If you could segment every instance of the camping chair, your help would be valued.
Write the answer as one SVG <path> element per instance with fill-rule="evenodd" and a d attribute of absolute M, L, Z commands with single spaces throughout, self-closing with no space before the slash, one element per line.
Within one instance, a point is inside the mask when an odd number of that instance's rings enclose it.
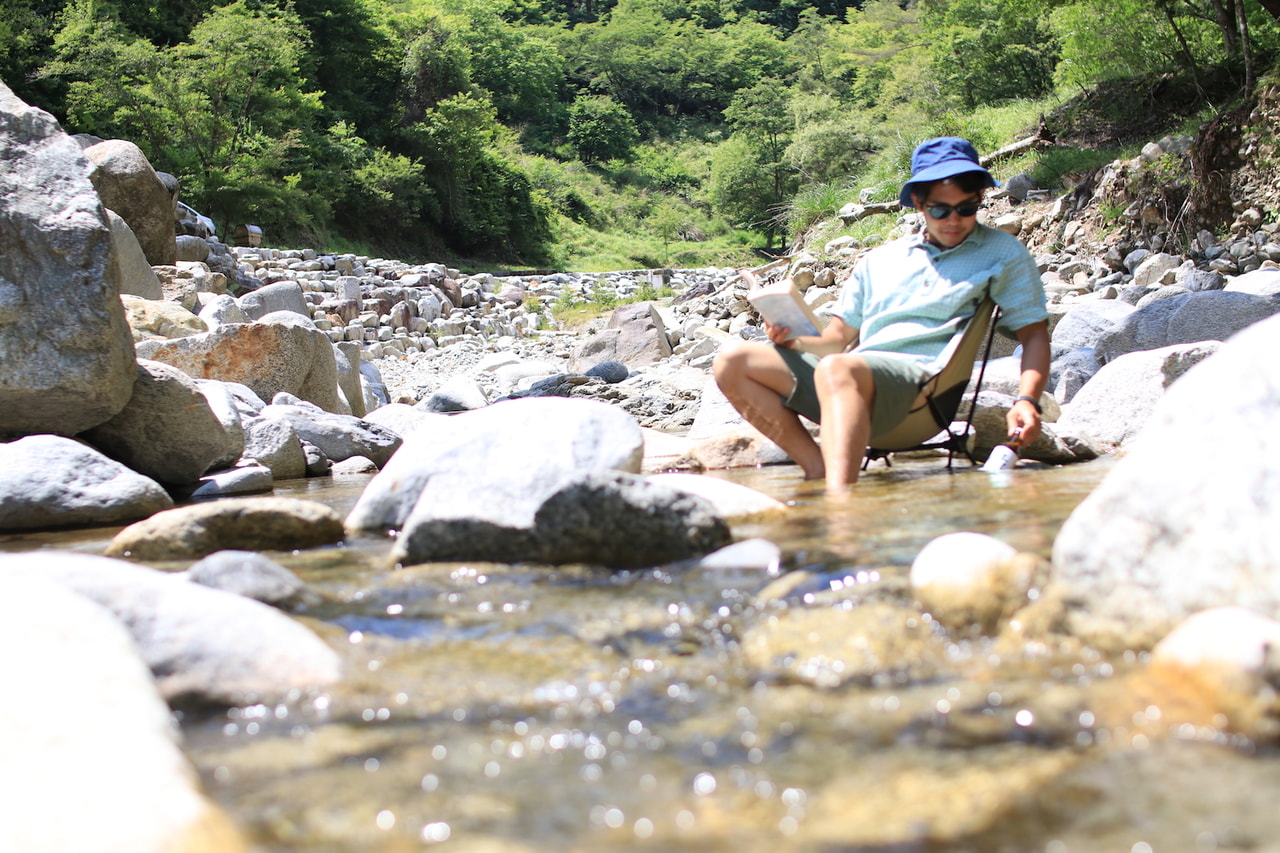
<path fill-rule="evenodd" d="M 884 459 L 889 464 L 889 453 L 917 450 L 948 449 L 948 469 L 956 452 L 963 452 L 973 463 L 978 464 L 968 449 L 968 440 L 987 361 L 991 350 L 998 310 L 993 300 L 986 296 L 964 329 L 953 338 L 944 354 L 944 366 L 923 384 L 911 411 L 905 419 L 887 433 L 872 436 L 863 465 L 864 470 L 873 459 Z M 972 369 L 985 340 L 985 345 L 973 402 L 963 430 L 954 432 L 952 425 L 972 375 Z"/>

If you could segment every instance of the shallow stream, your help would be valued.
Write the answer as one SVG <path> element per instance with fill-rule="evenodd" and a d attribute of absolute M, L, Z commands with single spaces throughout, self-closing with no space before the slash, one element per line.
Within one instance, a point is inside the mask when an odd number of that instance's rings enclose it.
<path fill-rule="evenodd" d="M 915 553 L 936 535 L 959 530 L 981 531 L 1047 558 L 1060 523 L 1110 468 L 1109 461 L 993 475 L 929 459 L 874 465 L 848 501 L 828 501 L 791 466 L 718 473 L 792 504 L 787 513 L 734 527 L 736 538 L 767 537 L 785 548 L 781 573 L 679 568 L 618 572 L 599 568 L 453 564 L 390 569 L 386 540 L 369 539 L 298 554 L 272 554 L 327 599 L 303 618 L 345 654 L 352 675 L 336 690 L 283 705 L 183 717 L 184 742 L 206 789 L 262 851 L 624 851 L 1171 851 L 1279 849 L 1280 761 L 1226 730 L 1192 698 L 1143 681 L 1140 655 L 1108 660 L 1075 645 L 946 633 L 912 603 L 905 576 Z M 347 512 L 367 478 L 280 483 L 275 494 L 312 498 Z M 3 542 L 99 550 L 101 532 Z"/>

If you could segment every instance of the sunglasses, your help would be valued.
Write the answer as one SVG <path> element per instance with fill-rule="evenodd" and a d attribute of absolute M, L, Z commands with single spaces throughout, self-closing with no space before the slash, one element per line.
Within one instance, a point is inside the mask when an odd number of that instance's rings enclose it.
<path fill-rule="evenodd" d="M 966 202 L 954 206 L 946 204 L 934 204 L 926 205 L 925 209 L 931 218 L 940 220 L 949 218 L 953 212 L 964 218 L 974 217 L 981 206 L 981 202 Z"/>

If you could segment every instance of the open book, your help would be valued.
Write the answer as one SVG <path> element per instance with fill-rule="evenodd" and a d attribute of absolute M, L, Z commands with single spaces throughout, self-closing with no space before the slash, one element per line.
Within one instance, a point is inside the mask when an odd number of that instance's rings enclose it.
<path fill-rule="evenodd" d="M 784 280 L 764 286 L 753 281 L 746 297 L 759 314 L 770 324 L 789 327 L 790 332 L 789 338 L 818 335 L 823 327 L 823 322 L 806 302 L 801 294 L 789 280 Z"/>

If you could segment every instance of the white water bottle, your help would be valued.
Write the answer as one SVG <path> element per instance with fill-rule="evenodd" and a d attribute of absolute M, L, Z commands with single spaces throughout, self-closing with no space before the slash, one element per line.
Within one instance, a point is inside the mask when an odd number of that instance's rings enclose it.
<path fill-rule="evenodd" d="M 1014 467 L 1018 460 L 1017 451 L 1006 443 L 995 447 L 982 467 L 983 471 L 989 472 L 1006 470 Z"/>
<path fill-rule="evenodd" d="M 1011 437 L 1009 442 L 995 447 L 982 467 L 983 471 L 993 472 L 1011 469 L 1015 466 L 1018 460 L 1018 447 L 1021 442 L 1022 430 L 1017 428 Z"/>

